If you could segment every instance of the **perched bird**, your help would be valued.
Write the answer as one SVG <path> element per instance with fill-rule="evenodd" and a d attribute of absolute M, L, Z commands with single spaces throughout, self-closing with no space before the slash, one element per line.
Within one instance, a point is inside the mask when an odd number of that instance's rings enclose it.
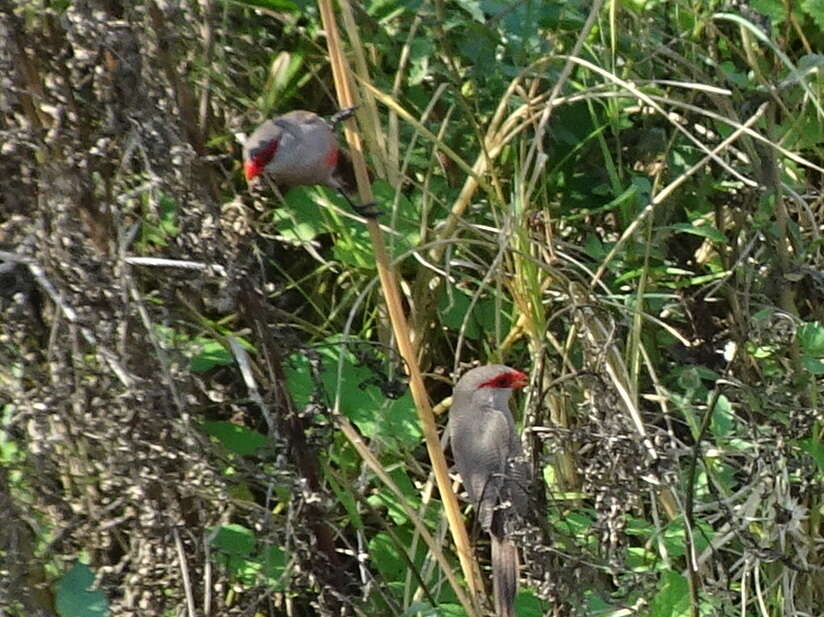
<path fill-rule="evenodd" d="M 375 204 L 357 205 L 352 202 L 338 173 L 340 159 L 345 156 L 338 147 L 338 140 L 334 130 L 337 124 L 351 116 L 355 108 L 347 108 L 337 113 L 328 121 L 311 112 L 300 110 L 290 112 L 264 122 L 244 142 L 244 172 L 248 182 L 265 173 L 276 183 L 289 187 L 301 185 L 323 185 L 333 188 L 341 194 L 353 210 L 362 216 L 373 218 L 381 213 L 373 208 Z"/>
<path fill-rule="evenodd" d="M 518 580 L 518 559 L 517 548 L 509 536 L 526 513 L 528 506 L 527 486 L 530 476 L 508 404 L 513 390 L 527 385 L 527 375 L 504 365 L 486 365 L 471 370 L 461 377 L 454 389 L 449 424 L 449 436 L 455 463 L 469 497 L 475 507 L 479 523 L 490 535 L 494 601 L 497 617 L 513 617 Z"/>

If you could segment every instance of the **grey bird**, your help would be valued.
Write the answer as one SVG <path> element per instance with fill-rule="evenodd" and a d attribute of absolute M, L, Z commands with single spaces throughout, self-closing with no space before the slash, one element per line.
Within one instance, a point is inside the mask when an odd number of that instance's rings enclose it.
<path fill-rule="evenodd" d="M 523 457 L 523 451 L 508 404 L 513 390 L 525 386 L 529 381 L 524 373 L 503 365 L 486 365 L 471 370 L 461 377 L 454 389 L 449 424 L 449 436 L 455 463 L 469 497 L 474 506 L 480 526 L 490 534 L 494 602 L 498 617 L 513 617 L 518 583 L 518 552 L 510 535 L 527 512 L 529 469 Z"/>
<path fill-rule="evenodd" d="M 287 187 L 321 185 L 330 187 L 339 192 L 356 213 L 368 217 L 376 217 L 380 212 L 373 209 L 374 203 L 360 206 L 353 203 L 346 191 L 345 185 L 338 173 L 340 161 L 346 156 L 339 148 L 337 136 L 334 131 L 336 125 L 352 115 L 354 108 L 347 108 L 337 113 L 328 121 L 309 111 L 296 110 L 266 121 L 254 130 L 244 143 L 244 173 L 248 183 L 265 173 L 276 183 Z"/>

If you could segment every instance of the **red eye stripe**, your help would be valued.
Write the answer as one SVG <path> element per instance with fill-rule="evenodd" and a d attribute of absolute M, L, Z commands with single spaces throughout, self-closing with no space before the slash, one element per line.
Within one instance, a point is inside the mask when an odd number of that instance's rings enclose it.
<path fill-rule="evenodd" d="M 519 371 L 512 371 L 497 375 L 497 376 L 483 383 L 478 387 L 504 388 L 517 389 L 526 386 L 528 382 L 528 378 L 527 375 Z"/>
<path fill-rule="evenodd" d="M 279 144 L 279 140 L 276 139 L 269 142 L 256 154 L 252 158 L 252 160 L 257 167 L 262 170 L 264 168 L 269 164 L 277 151 Z"/>

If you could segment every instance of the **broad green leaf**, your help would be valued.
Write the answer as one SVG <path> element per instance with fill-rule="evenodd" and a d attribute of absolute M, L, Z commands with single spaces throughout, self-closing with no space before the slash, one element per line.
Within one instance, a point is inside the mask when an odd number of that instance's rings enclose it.
<path fill-rule="evenodd" d="M 286 554 L 280 547 L 274 545 L 270 545 L 263 548 L 261 552 L 259 560 L 262 567 L 262 574 L 266 577 L 268 585 L 274 590 L 286 590 L 284 578 L 287 563 Z"/>
<path fill-rule="evenodd" d="M 505 301 L 501 311 L 496 303 L 495 299 L 482 296 L 473 303 L 472 298 L 469 294 L 458 288 L 450 286 L 442 293 L 438 306 L 438 312 L 442 323 L 451 331 L 456 334 L 463 329 L 464 336 L 470 339 L 482 339 L 493 335 L 498 326 L 504 332 L 508 332 L 511 322 L 509 315 L 509 304 Z"/>
<path fill-rule="evenodd" d="M 335 258 L 344 264 L 357 269 L 366 269 L 371 270 L 375 269 L 374 255 L 367 227 L 360 223 L 346 219 L 341 231 L 335 235 L 335 240 L 333 251 Z"/>
<path fill-rule="evenodd" d="M 712 433 L 718 437 L 725 437 L 730 436 L 733 430 L 734 417 L 731 404 L 727 397 L 722 394 L 718 397 L 715 407 L 712 412 L 711 427 Z M 712 398 L 712 392 L 707 395 Z"/>
<path fill-rule="evenodd" d="M 819 358 L 824 357 L 824 327 L 818 322 L 809 322 L 801 325 L 798 329 L 797 335 L 799 344 L 804 355 Z"/>
<path fill-rule="evenodd" d="M 210 545 L 214 548 L 229 554 L 245 556 L 250 555 L 255 548 L 256 538 L 251 530 L 238 524 L 227 524 L 210 530 L 211 534 Z"/>
<path fill-rule="evenodd" d="M 407 561 L 401 556 L 400 549 L 392 540 L 388 533 L 380 532 L 375 535 L 369 542 L 369 552 L 371 561 L 384 577 L 390 581 L 401 581 L 405 575 L 408 569 Z"/>
<path fill-rule="evenodd" d="M 607 203 L 595 208 L 590 208 L 580 209 L 574 214 L 564 218 L 568 221 L 573 221 L 585 218 L 594 215 L 608 212 L 618 207 L 628 203 L 634 203 L 640 193 L 641 186 L 634 183 L 629 186 L 619 195 Z M 604 184 L 604 193 L 610 193 L 609 187 Z"/>
<path fill-rule="evenodd" d="M 286 554 L 280 547 L 273 545 L 261 546 L 253 532 L 249 529 L 238 524 L 227 524 L 210 530 L 210 544 L 214 550 L 213 555 L 217 562 L 221 564 L 238 580 L 247 585 L 257 585 L 263 580 L 274 590 L 286 589 L 284 577 L 287 560 Z"/>
<path fill-rule="evenodd" d="M 809 15 L 814 21 L 820 30 L 824 30 L 824 0 L 802 0 L 800 4 L 803 11 Z"/>
<path fill-rule="evenodd" d="M 257 452 L 266 442 L 267 437 L 258 432 L 250 429 L 227 421 L 207 421 L 202 423 L 203 428 L 207 434 L 218 439 L 224 447 L 233 452 L 240 455 L 251 455 Z"/>
<path fill-rule="evenodd" d="M 84 563 L 78 562 L 58 580 L 55 598 L 56 608 L 60 617 L 106 617 L 109 613 L 109 604 L 104 591 L 90 589 L 94 583 L 94 575 L 91 569 Z"/>
<path fill-rule="evenodd" d="M 627 547 L 627 564 L 633 571 L 640 572 L 649 570 L 656 560 L 656 554 L 650 550 L 642 546 L 636 547 Z"/>
<path fill-rule="evenodd" d="M 824 362 L 817 358 L 813 358 L 808 356 L 804 356 L 801 358 L 802 364 L 807 371 L 814 375 L 820 375 L 824 374 Z"/>
<path fill-rule="evenodd" d="M 529 590 L 521 590 L 518 595 L 515 602 L 516 611 L 515 612 L 518 617 L 541 617 L 546 614 L 542 601 Z"/>
<path fill-rule="evenodd" d="M 417 444 L 421 436 L 417 415 L 411 396 L 406 388 L 398 398 L 389 398 L 379 387 L 387 379 L 387 375 L 375 375 L 369 368 L 356 364 L 353 354 L 347 350 L 343 352 L 343 364 L 339 382 L 338 377 L 338 365 L 340 344 L 333 338 L 328 340 L 326 346 L 318 349 L 317 354 L 321 362 L 321 394 L 329 405 L 333 404 L 336 393 L 340 392 L 340 409 L 367 438 L 379 438 L 389 445 L 395 443 L 408 448 Z M 306 406 L 311 400 L 316 388 L 311 376 L 309 359 L 305 353 L 291 355 L 286 369 L 287 385 L 298 407 Z"/>
<path fill-rule="evenodd" d="M 373 507 L 380 508 L 386 508 L 389 515 L 395 525 L 402 525 L 410 521 L 403 509 L 402 505 L 410 507 L 415 510 L 417 510 L 420 500 L 418 492 L 409 479 L 408 475 L 401 470 L 396 469 L 390 472 L 390 475 L 404 496 L 402 504 L 394 492 L 386 487 L 382 487 L 374 494 L 369 496 L 368 501 Z"/>
<path fill-rule="evenodd" d="M 761 14 L 768 16 L 773 24 L 777 25 L 781 23 L 786 19 L 787 13 L 787 6 L 783 0 L 751 0 L 750 5 L 754 10 Z"/>
<path fill-rule="evenodd" d="M 650 617 L 685 617 L 689 614 L 690 600 L 687 580 L 677 572 L 667 571 L 662 573 L 659 583 L 659 590 L 650 603 Z"/>
<path fill-rule="evenodd" d="M 418 37 L 411 42 L 409 55 L 411 67 L 409 77 L 409 81 L 410 85 L 418 85 L 428 77 L 430 73 L 430 57 L 436 54 L 436 49 L 433 41 L 428 38 Z"/>
<path fill-rule="evenodd" d="M 466 617 L 466 613 L 461 605 L 449 603 L 439 604 L 436 614 L 439 617 Z"/>
<path fill-rule="evenodd" d="M 457 5 L 464 10 L 477 22 L 483 23 L 486 19 L 482 10 L 479 0 L 458 0 Z"/>
<path fill-rule="evenodd" d="M 277 227 L 277 233 L 284 239 L 297 245 L 314 240 L 319 235 L 327 231 L 324 222 L 324 216 L 320 211 L 320 207 L 312 196 L 312 191 L 321 189 L 298 186 L 288 191 L 284 198 L 283 207 L 278 207 L 272 211 L 272 218 Z"/>
<path fill-rule="evenodd" d="M 498 42 L 498 38 L 495 31 L 481 23 L 470 22 L 456 38 L 458 50 L 470 61 L 471 65 L 476 72 L 482 72 L 495 67 L 495 52 Z"/>
<path fill-rule="evenodd" d="M 225 366 L 233 363 L 234 359 L 230 351 L 223 346 L 220 342 L 214 340 L 202 339 L 199 352 L 193 356 L 190 362 L 190 367 L 193 372 L 198 373 L 202 373 L 208 371 L 217 366 Z"/>

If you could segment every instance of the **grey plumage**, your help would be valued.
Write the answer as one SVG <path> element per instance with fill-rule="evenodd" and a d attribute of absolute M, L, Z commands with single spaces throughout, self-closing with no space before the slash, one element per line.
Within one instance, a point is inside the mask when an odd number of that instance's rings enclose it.
<path fill-rule="evenodd" d="M 352 116 L 353 108 L 347 108 L 335 114 L 329 122 L 309 111 L 296 110 L 266 121 L 257 128 L 244 142 L 244 172 L 246 179 L 250 182 L 262 174 L 268 175 L 275 183 L 286 187 L 322 185 L 335 189 L 357 213 L 369 218 L 375 218 L 380 212 L 373 203 L 358 205 L 353 202 L 348 193 L 354 189 L 353 184 L 346 179 L 346 170 L 351 168 L 351 163 L 347 155 L 339 149 L 337 137 L 334 131 L 335 125 Z"/>
<path fill-rule="evenodd" d="M 529 470 L 523 458 L 523 451 L 508 404 L 512 391 L 526 384 L 526 375 L 505 365 L 486 365 L 467 372 L 455 386 L 449 424 L 449 433 L 455 463 L 470 499 L 475 506 L 478 520 L 482 528 L 490 534 L 492 547 L 491 556 L 496 611 L 499 617 L 514 617 L 514 600 L 517 592 L 518 562 L 517 549 L 509 536 L 527 512 Z"/>
<path fill-rule="evenodd" d="M 274 151 L 262 160 L 258 173 L 265 171 L 275 182 L 286 186 L 311 185 L 325 185 L 338 190 L 342 186 L 334 174 L 338 151 L 337 138 L 330 125 L 323 119 L 314 113 L 302 110 L 296 110 L 266 121 L 257 128 L 247 139 L 244 144 L 244 162 L 256 161 L 258 156 L 271 144 L 276 144 Z"/>

